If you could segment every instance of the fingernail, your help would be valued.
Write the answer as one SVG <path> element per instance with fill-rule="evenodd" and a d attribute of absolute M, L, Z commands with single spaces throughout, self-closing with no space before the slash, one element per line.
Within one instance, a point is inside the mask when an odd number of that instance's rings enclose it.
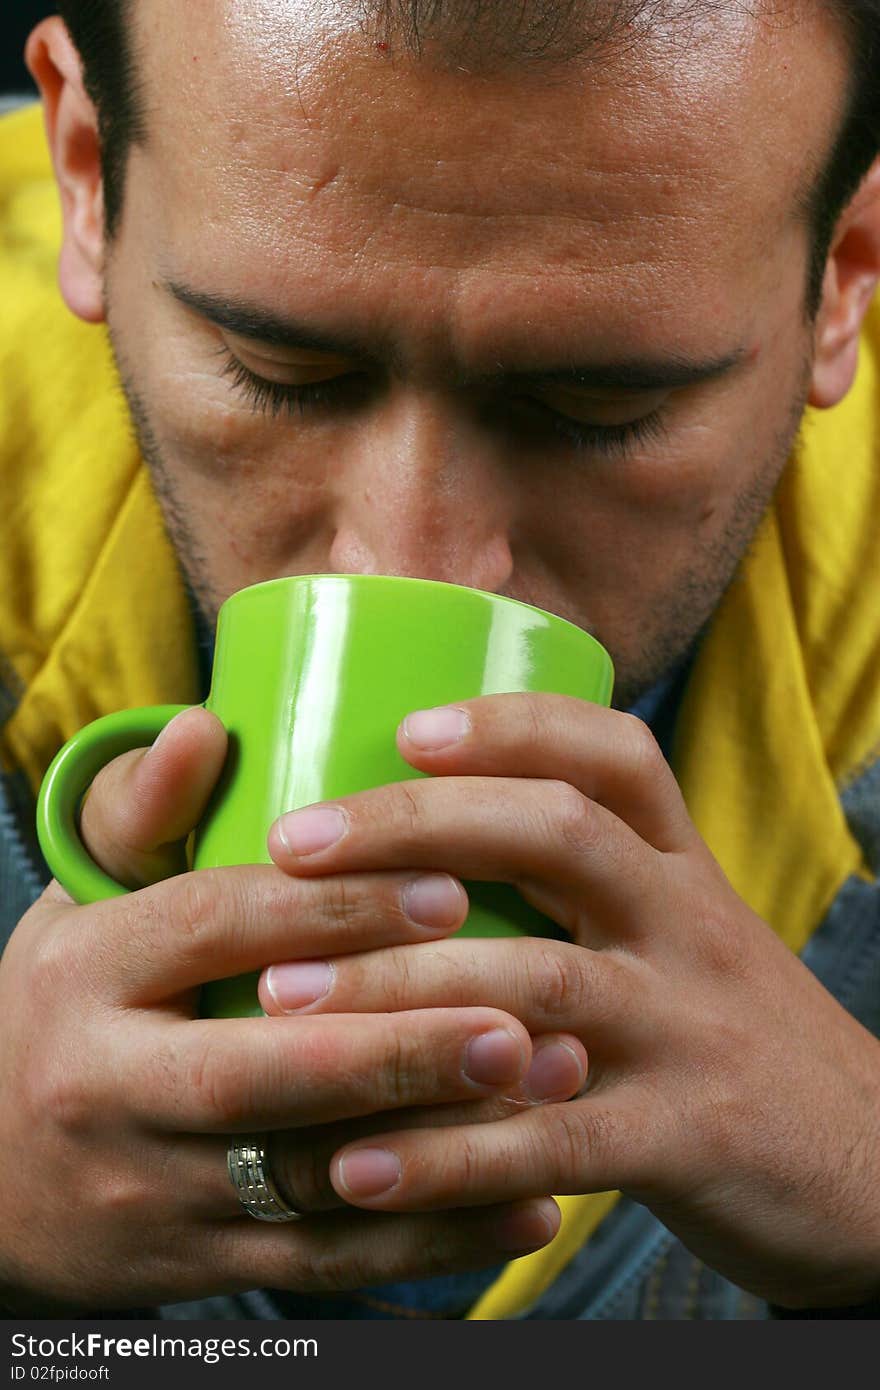
<path fill-rule="evenodd" d="M 569 1096 L 583 1081 L 583 1065 L 573 1048 L 563 1043 L 554 1043 L 536 1047 L 533 1053 L 532 1061 L 523 1083 L 523 1090 L 528 1097 L 537 1102 L 545 1102 L 556 1097 Z"/>
<path fill-rule="evenodd" d="M 464 710 L 448 707 L 434 709 L 412 713 L 403 722 L 403 732 L 409 741 L 424 751 L 437 751 L 461 741 L 471 729 L 470 715 Z"/>
<path fill-rule="evenodd" d="M 347 832 L 349 825 L 347 816 L 341 809 L 332 807 L 306 808 L 286 815 L 278 821 L 278 834 L 286 850 L 293 855 L 306 856 L 326 850 L 340 841 Z"/>
<path fill-rule="evenodd" d="M 532 1201 L 505 1215 L 497 1224 L 495 1230 L 498 1247 L 502 1250 L 524 1253 L 547 1245 L 557 1234 L 560 1223 L 559 1209 L 554 1201 L 548 1198 Z"/>
<path fill-rule="evenodd" d="M 403 889 L 402 900 L 405 913 L 415 925 L 435 931 L 446 931 L 460 923 L 463 919 L 467 901 L 464 891 L 455 879 L 445 874 L 426 874 L 410 881 Z"/>
<path fill-rule="evenodd" d="M 400 1180 L 402 1169 L 400 1158 L 393 1152 L 385 1149 L 365 1148 L 351 1151 L 340 1160 L 338 1173 L 341 1184 L 352 1196 L 360 1198 L 375 1197 L 392 1189 Z"/>
<path fill-rule="evenodd" d="M 512 1032 L 499 1028 L 472 1038 L 467 1046 L 463 1071 L 466 1077 L 479 1085 L 495 1086 L 509 1084 L 519 1079 L 522 1073 L 524 1058 L 520 1041 Z"/>
<path fill-rule="evenodd" d="M 179 712 L 165 725 L 153 742 L 151 751 L 155 751 L 165 742 L 167 737 L 180 721 L 190 714 L 192 710 L 188 709 Z"/>
<path fill-rule="evenodd" d="M 285 1013 L 295 1012 L 317 1002 L 329 993 L 334 973 L 330 963 L 317 961 L 276 964 L 267 971 L 266 986 L 277 1006 Z"/>

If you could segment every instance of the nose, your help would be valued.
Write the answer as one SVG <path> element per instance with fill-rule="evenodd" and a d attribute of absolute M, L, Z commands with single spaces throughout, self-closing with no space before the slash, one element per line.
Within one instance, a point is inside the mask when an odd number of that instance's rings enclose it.
<path fill-rule="evenodd" d="M 513 568 L 510 535 L 514 510 L 513 485 L 492 442 L 454 401 L 424 392 L 407 391 L 390 398 L 338 457 L 334 536 L 330 556 L 331 569 L 340 573 L 377 573 L 440 580 L 488 590 L 501 590 L 509 581 Z"/>

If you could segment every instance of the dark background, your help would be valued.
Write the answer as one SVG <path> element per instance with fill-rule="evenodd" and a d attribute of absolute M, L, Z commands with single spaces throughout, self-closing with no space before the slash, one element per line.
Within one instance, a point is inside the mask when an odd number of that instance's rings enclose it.
<path fill-rule="evenodd" d="M 19 93 L 35 93 L 34 88 L 22 58 L 23 48 L 29 32 L 38 21 L 55 10 L 55 5 L 48 0 L 3 0 L 0 4 L 0 94 Z"/>

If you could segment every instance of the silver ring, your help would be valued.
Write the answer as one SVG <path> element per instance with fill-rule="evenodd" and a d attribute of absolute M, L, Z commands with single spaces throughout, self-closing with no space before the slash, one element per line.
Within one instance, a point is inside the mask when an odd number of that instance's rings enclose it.
<path fill-rule="evenodd" d="M 302 1220 L 305 1214 L 296 1210 L 283 1199 L 272 1176 L 267 1153 L 267 1136 L 250 1136 L 231 1143 L 228 1150 L 227 1163 L 230 1178 L 239 1200 L 246 1212 L 257 1220 L 278 1223 Z"/>

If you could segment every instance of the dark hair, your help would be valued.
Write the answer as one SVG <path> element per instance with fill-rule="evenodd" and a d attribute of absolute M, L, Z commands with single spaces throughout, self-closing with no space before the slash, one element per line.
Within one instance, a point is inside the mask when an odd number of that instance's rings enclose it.
<path fill-rule="evenodd" d="M 365 7 L 389 33 L 401 34 L 407 46 L 419 51 L 424 32 L 469 33 L 477 44 L 490 35 L 495 46 L 533 58 L 565 56 L 610 36 L 618 25 L 631 19 L 643 6 L 630 0 L 609 0 L 591 5 L 597 20 L 587 41 L 578 27 L 588 0 L 521 0 L 516 6 L 508 0 L 395 0 L 366 0 Z M 853 63 L 847 110 L 831 155 L 815 184 L 806 208 L 812 232 L 807 301 L 811 317 L 820 304 L 826 259 L 837 220 L 880 150 L 880 0 L 830 0 L 846 29 Z M 129 148 L 145 136 L 143 109 L 130 40 L 129 16 L 133 0 L 59 0 L 58 8 L 81 55 L 87 90 L 99 113 L 107 235 L 112 238 L 119 226 Z"/>
<path fill-rule="evenodd" d="M 830 157 L 818 177 L 808 200 L 807 211 L 812 231 L 812 241 L 807 292 L 807 310 L 812 318 L 820 306 L 826 261 L 838 219 L 880 151 L 880 0 L 831 0 L 847 32 L 852 64 L 847 110 Z"/>
<path fill-rule="evenodd" d="M 86 89 L 98 113 L 102 155 L 105 226 L 108 238 L 112 239 L 120 222 L 128 157 L 131 146 L 145 137 L 143 109 L 132 56 L 128 20 L 132 0 L 59 0 L 57 6 L 81 58 Z"/>

